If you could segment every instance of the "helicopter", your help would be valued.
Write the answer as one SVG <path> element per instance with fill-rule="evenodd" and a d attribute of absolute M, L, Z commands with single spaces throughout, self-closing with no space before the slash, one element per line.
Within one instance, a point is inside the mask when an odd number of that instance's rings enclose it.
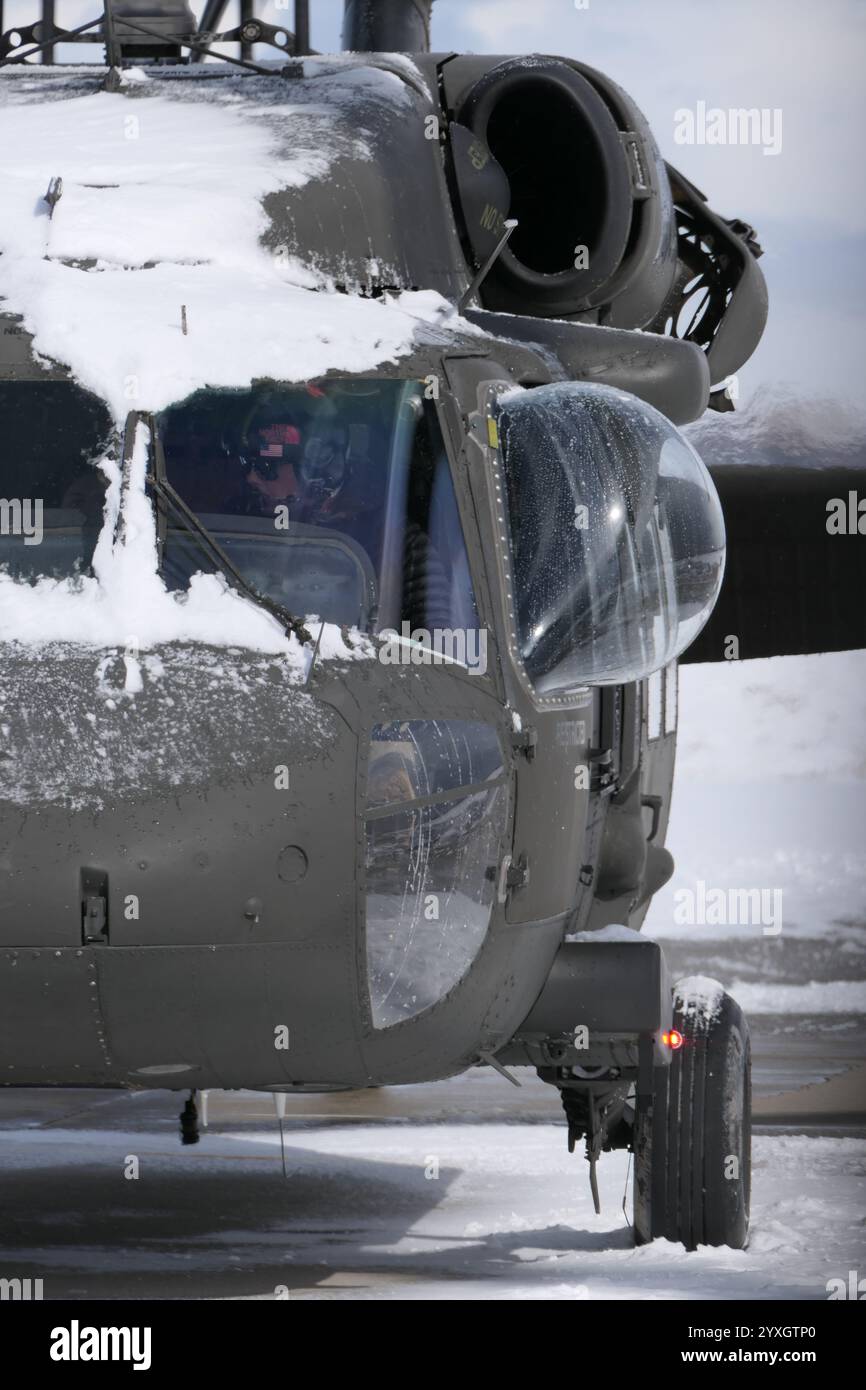
<path fill-rule="evenodd" d="M 288 1095 L 436 1081 L 485 1065 L 512 1082 L 526 1066 L 561 1093 L 570 1150 L 583 1143 L 597 1205 L 596 1165 L 604 1150 L 634 1154 L 634 1239 L 744 1247 L 749 1234 L 750 1048 L 747 1019 L 721 984 L 701 976 L 671 984 L 660 945 L 639 935 L 651 898 L 674 872 L 665 841 L 673 784 L 679 662 L 724 660 L 731 633 L 745 658 L 866 646 L 857 557 L 823 525 L 826 500 L 863 486 L 855 472 L 705 466 L 682 430 L 709 410 L 732 409 L 731 381 L 759 344 L 769 309 L 756 232 L 742 219 L 721 217 L 686 176 L 664 161 L 642 112 L 612 79 L 571 57 L 439 54 L 430 48 L 431 0 L 346 0 L 342 54 L 313 52 L 309 4 L 296 0 L 292 29 L 267 24 L 242 0 L 239 25 L 221 30 L 226 0 L 208 0 L 199 24 L 184 0 L 106 0 L 92 22 L 63 31 L 46 0 L 39 20 L 0 36 L 0 130 L 21 178 L 0 231 L 0 644 L 0 1054 L 3 1086 L 188 1090 L 182 1137 L 197 1139 L 196 1095 L 213 1087 Z M 54 63 L 59 45 L 103 44 L 99 65 Z"/>

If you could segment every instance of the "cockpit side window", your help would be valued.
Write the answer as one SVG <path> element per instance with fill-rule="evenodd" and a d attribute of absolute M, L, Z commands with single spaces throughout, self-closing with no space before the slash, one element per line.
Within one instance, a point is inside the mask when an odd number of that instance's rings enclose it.
<path fill-rule="evenodd" d="M 477 627 L 478 619 L 455 493 L 446 451 L 434 406 L 426 400 L 418 423 L 407 499 L 400 620 L 431 632 L 456 627 L 462 629 Z"/>
<path fill-rule="evenodd" d="M 88 573 L 103 520 L 107 478 L 98 465 L 110 446 L 112 424 L 104 403 L 71 381 L 26 381 L 0 383 L 0 415 L 5 423 L 0 441 L 0 570 L 19 580 L 34 581 L 42 577 L 65 579 Z"/>

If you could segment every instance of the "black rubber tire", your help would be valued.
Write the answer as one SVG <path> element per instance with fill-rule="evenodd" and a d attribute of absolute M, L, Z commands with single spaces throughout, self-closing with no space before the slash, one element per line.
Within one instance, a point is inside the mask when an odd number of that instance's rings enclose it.
<path fill-rule="evenodd" d="M 693 1250 L 700 1244 L 744 1249 L 748 1239 L 751 1166 L 751 1055 L 748 1025 L 737 1002 L 720 987 L 714 1003 L 709 981 L 683 982 L 673 990 L 673 1027 L 683 1035 L 684 1045 L 673 1054 L 670 1066 L 655 1069 L 652 1099 L 636 1101 L 634 1135 L 634 1230 L 636 1243 L 643 1244 L 661 1236 Z"/>

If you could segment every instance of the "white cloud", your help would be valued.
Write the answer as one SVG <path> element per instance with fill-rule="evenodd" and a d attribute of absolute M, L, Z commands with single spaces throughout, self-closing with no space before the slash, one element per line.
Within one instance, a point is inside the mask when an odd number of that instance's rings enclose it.
<path fill-rule="evenodd" d="M 643 109 L 666 156 L 709 193 L 714 204 L 727 213 L 757 220 L 763 215 L 784 215 L 852 233 L 866 229 L 866 198 L 857 169 L 866 104 L 861 77 L 866 61 L 866 7 L 854 0 L 826 0 L 821 6 L 784 0 L 730 0 L 723 6 L 679 0 L 590 0 L 588 9 L 577 10 L 571 0 L 479 0 L 458 6 L 451 0 L 440 0 L 434 11 L 437 47 L 446 35 L 493 52 L 540 51 L 575 57 L 605 71 L 627 89 Z M 675 113 L 681 107 L 695 108 L 698 101 L 722 108 L 781 108 L 783 115 L 783 146 L 778 158 L 765 158 L 761 148 L 746 146 L 679 146 L 674 143 Z"/>

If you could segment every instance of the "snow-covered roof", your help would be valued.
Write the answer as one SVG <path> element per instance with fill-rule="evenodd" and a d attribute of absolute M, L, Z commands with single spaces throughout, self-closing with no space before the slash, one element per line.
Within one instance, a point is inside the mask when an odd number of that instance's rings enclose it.
<path fill-rule="evenodd" d="M 4 138 L 0 158 L 0 299 L 4 311 L 20 314 L 38 353 L 69 366 L 76 378 L 106 401 L 119 422 L 130 408 L 159 409 L 203 386 L 241 386 L 256 378 L 307 379 L 332 371 L 361 372 L 406 355 L 427 327 L 472 328 L 458 321 L 451 303 L 425 289 L 376 299 L 333 292 L 327 276 L 283 245 L 267 248 L 261 243 L 270 226 L 262 201 L 267 195 L 323 181 L 337 159 L 372 160 L 374 154 L 359 113 L 390 105 L 397 123 L 416 100 L 416 90 L 390 71 L 357 62 L 320 63 L 315 79 L 223 75 L 208 77 L 128 70 L 121 93 L 100 90 L 101 75 L 79 71 L 34 76 L 25 69 L 4 71 L 0 86 Z M 44 195 L 52 178 L 62 178 L 62 195 L 51 213 Z M 186 306 L 187 334 L 182 333 L 181 307 Z"/>
<path fill-rule="evenodd" d="M 261 201 L 270 195 L 326 182 L 335 160 L 362 162 L 375 158 L 363 117 L 373 109 L 399 123 L 429 98 L 414 65 L 344 59 L 307 61 L 301 79 L 241 75 L 205 67 L 125 71 L 121 92 L 104 91 L 102 71 L 6 69 L 0 79 L 3 137 L 0 149 L 0 313 L 18 315 L 36 354 L 66 366 L 76 380 L 105 401 L 119 425 L 130 410 L 157 411 L 205 386 L 244 387 L 259 378 L 309 380 L 331 372 L 362 373 L 409 358 L 420 342 L 478 335 L 441 294 L 422 288 L 374 298 L 338 292 L 326 273 L 282 248 L 262 244 L 270 223 Z M 0 574 L 0 640 L 37 644 L 64 640 L 102 647 L 136 638 L 141 647 L 176 640 L 251 647 L 301 656 L 273 618 L 227 588 L 221 578 L 199 576 L 185 595 L 168 594 L 157 574 L 155 540 L 140 455 L 127 502 L 136 520 L 119 542 L 113 535 L 121 493 L 117 465 L 104 463 L 111 487 L 92 579 L 24 585 Z M 63 192 L 51 208 L 44 198 L 51 181 L 60 178 Z M 321 655 L 345 650 L 336 632 L 323 641 Z"/>

